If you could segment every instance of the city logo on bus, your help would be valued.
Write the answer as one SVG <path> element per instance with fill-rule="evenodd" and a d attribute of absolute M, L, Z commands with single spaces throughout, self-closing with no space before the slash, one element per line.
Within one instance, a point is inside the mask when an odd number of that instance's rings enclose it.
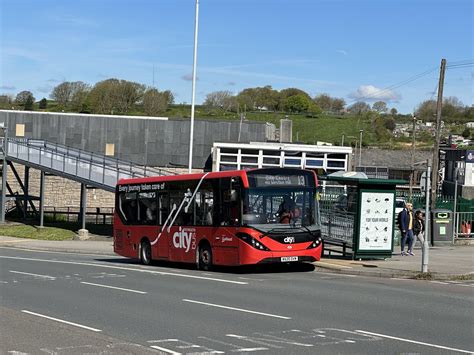
<path fill-rule="evenodd" d="M 284 242 L 289 244 L 294 243 L 295 243 L 295 237 L 293 237 L 287 236 L 284 240 Z"/>
<path fill-rule="evenodd" d="M 196 249 L 196 232 L 195 228 L 185 228 L 179 227 L 178 231 L 174 233 L 172 239 L 174 247 L 180 249 L 185 249 L 185 253 L 192 249 Z"/>

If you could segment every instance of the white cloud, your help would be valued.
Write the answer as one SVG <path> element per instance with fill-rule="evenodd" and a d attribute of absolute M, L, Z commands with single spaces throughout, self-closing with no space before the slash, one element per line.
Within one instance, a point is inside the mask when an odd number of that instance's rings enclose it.
<path fill-rule="evenodd" d="M 347 54 L 349 53 L 345 50 L 341 49 L 337 50 L 336 52 L 341 54 L 345 56 L 349 55 Z"/>
<path fill-rule="evenodd" d="M 380 100 L 387 101 L 392 101 L 397 102 L 401 98 L 399 94 L 389 89 L 384 89 L 378 88 L 372 85 L 361 85 L 357 90 L 349 95 L 349 97 L 357 100 L 376 101 Z"/>

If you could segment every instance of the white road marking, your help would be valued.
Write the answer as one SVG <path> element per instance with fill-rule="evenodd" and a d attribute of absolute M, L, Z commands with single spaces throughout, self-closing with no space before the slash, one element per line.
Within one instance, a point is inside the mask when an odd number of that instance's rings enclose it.
<path fill-rule="evenodd" d="M 151 348 L 165 352 L 169 354 L 177 355 L 181 355 L 181 353 L 170 350 L 159 346 L 153 345 L 155 346 L 151 346 Z"/>
<path fill-rule="evenodd" d="M 412 343 L 436 348 L 464 353 L 473 354 L 474 352 L 450 347 L 433 344 L 418 341 L 401 338 L 382 334 L 364 331 L 365 330 L 354 330 L 357 332 L 374 336 L 391 339 L 396 340 L 398 340 L 404 342 Z"/>
<path fill-rule="evenodd" d="M 101 330 L 94 328 L 75 323 L 44 315 L 33 312 L 26 310 L 22 310 L 21 312 L 40 317 L 55 321 L 66 324 L 89 330 L 96 332 L 101 332 Z"/>
<path fill-rule="evenodd" d="M 430 281 L 430 283 L 440 284 L 445 285 L 449 284 L 450 283 L 438 281 Z"/>
<path fill-rule="evenodd" d="M 260 315 L 288 320 L 292 318 L 290 317 L 289 317 L 277 315 L 266 313 L 254 311 L 238 308 L 227 306 L 220 305 L 204 302 L 186 299 L 182 299 L 182 301 L 192 303 L 200 304 L 209 306 L 214 307 L 232 310 L 248 313 Z"/>
<path fill-rule="evenodd" d="M 260 351 L 269 350 L 268 348 L 262 347 L 257 347 L 255 348 L 243 348 L 232 350 L 234 352 L 249 352 Z"/>
<path fill-rule="evenodd" d="M 0 249 L 7 249 L 19 251 L 23 251 L 39 253 L 45 253 L 69 255 L 72 253 L 70 252 L 64 252 L 54 251 L 44 250 L 32 249 L 13 247 L 8 247 L 0 246 Z M 115 255 L 109 254 L 97 254 L 89 253 L 91 254 L 85 253 L 81 253 L 80 255 L 88 256 L 103 257 L 107 257 L 111 258 Z M 113 247 L 113 244 L 111 244 L 111 247 Z M 30 240 L 33 241 L 35 240 Z"/>
<path fill-rule="evenodd" d="M 9 270 L 9 272 L 19 274 L 28 275 L 38 277 L 45 278 L 53 280 L 56 280 L 56 277 L 45 275 L 36 274 L 32 273 L 23 272 L 11 270 Z"/>
<path fill-rule="evenodd" d="M 193 275 L 168 272 L 151 270 L 149 269 L 141 269 L 118 266 L 100 264 L 96 263 L 65 261 L 53 260 L 30 258 L 16 257 L 4 256 L 0 256 L 0 258 L 7 259 L 23 260 L 53 263 L 86 266 L 91 266 L 103 268 L 140 272 L 168 276 L 173 276 L 193 279 L 197 279 L 211 281 L 241 285 L 247 285 L 248 282 L 230 280 Z"/>
<path fill-rule="evenodd" d="M 177 342 L 180 340 L 176 339 L 161 339 L 159 340 L 151 340 L 146 342 L 151 343 L 155 343 L 172 342 Z"/>
<path fill-rule="evenodd" d="M 130 292 L 141 294 L 147 294 L 147 292 L 135 290 L 123 288 L 112 286 L 105 285 L 93 283 L 85 282 L 81 282 L 81 284 L 91 285 L 94 286 L 108 288 L 113 289 Z"/>
<path fill-rule="evenodd" d="M 318 271 L 317 274 L 324 275 L 331 275 L 331 277 L 342 277 L 355 278 L 359 278 L 363 276 L 358 275 L 346 274 L 336 273 L 326 272 L 322 272 Z"/>

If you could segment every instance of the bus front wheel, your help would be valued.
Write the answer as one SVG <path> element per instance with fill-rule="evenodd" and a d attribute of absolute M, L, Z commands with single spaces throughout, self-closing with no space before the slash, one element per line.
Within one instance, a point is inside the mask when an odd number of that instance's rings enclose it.
<path fill-rule="evenodd" d="M 210 245 L 206 244 L 204 244 L 200 246 L 199 251 L 199 256 L 198 265 L 199 269 L 204 270 L 210 270 L 212 267 L 212 251 Z"/>
<path fill-rule="evenodd" d="M 151 253 L 151 246 L 148 240 L 143 240 L 141 243 L 140 254 L 140 258 L 141 262 L 145 265 L 150 265 L 152 260 Z"/>

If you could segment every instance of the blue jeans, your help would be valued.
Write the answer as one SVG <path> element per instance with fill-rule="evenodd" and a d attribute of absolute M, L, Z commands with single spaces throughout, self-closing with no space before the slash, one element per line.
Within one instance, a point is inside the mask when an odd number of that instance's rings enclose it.
<path fill-rule="evenodd" d="M 406 235 L 402 235 L 401 244 L 401 251 L 404 252 L 406 243 L 408 240 L 408 252 L 410 252 L 412 251 L 413 243 L 413 230 L 409 230 L 404 234 Z"/>

